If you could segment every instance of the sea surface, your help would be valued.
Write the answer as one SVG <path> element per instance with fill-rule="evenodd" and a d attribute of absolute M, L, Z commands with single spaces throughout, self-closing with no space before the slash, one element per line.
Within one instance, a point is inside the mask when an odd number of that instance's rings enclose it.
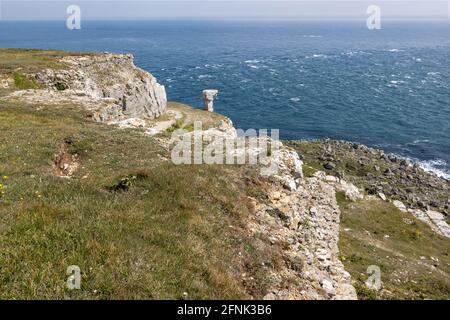
<path fill-rule="evenodd" d="M 169 99 L 186 103 L 198 107 L 202 106 L 201 91 L 207 88 L 219 89 L 220 94 L 215 103 L 215 110 L 230 117 L 236 126 L 243 129 L 254 128 L 279 129 L 282 139 L 301 139 L 328 138 L 349 140 L 380 148 L 421 163 L 424 167 L 450 179 L 450 21 L 384 22 L 381 30 L 368 31 L 365 21 L 344 22 L 340 21 L 138 21 L 84 21 L 81 30 L 67 30 L 64 22 L 0 22 L 0 47 L 45 48 L 86 51 L 132 52 L 135 57 L 136 64 L 154 74 L 166 87 Z"/>

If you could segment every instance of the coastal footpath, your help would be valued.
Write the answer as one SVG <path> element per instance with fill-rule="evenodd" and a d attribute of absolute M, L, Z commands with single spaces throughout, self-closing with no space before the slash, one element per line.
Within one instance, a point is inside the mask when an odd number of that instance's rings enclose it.
<path fill-rule="evenodd" d="M 277 168 L 273 173 L 264 173 L 260 165 L 174 165 L 171 160 L 175 131 L 184 129 L 186 135 L 199 135 L 193 131 L 195 121 L 202 121 L 201 137 L 239 139 L 230 119 L 218 114 L 167 101 L 165 89 L 153 76 L 135 66 L 131 55 L 2 49 L 0 75 L 0 130 L 9 133 L 0 139 L 1 157 L 0 236 L 3 249 L 0 254 L 1 298 L 111 298 L 150 299 L 173 298 L 199 299 L 210 298 L 303 299 L 448 298 L 450 285 L 448 247 L 449 183 L 403 160 L 360 145 L 338 141 L 269 141 L 278 147 L 268 154 L 269 164 Z M 82 290 L 71 291 L 64 287 L 65 267 L 78 264 L 83 273 Z M 368 266 L 380 266 L 382 286 L 375 288 L 366 285 Z M 244 145 L 245 152 L 257 154 L 262 150 Z"/>

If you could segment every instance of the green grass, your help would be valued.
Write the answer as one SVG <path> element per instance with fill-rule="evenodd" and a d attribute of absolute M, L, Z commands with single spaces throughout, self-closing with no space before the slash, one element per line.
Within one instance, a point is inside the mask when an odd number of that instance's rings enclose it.
<path fill-rule="evenodd" d="M 39 87 L 37 83 L 32 79 L 22 73 L 14 72 L 13 75 L 14 84 L 16 88 L 20 90 L 31 89 L 36 89 Z"/>
<path fill-rule="evenodd" d="M 173 111 L 177 112 L 181 114 L 181 118 L 177 119 L 172 126 L 160 134 L 160 136 L 169 137 L 171 133 L 179 129 L 183 129 L 188 132 L 194 131 L 195 127 L 194 122 L 201 122 L 201 130 L 206 130 L 212 128 L 218 128 L 222 123 L 222 122 L 228 120 L 224 116 L 217 113 L 205 111 L 197 108 L 193 108 L 184 104 L 176 102 L 168 102 L 167 110 Z M 164 121 L 169 120 L 167 113 L 156 120 L 151 121 L 150 123 L 158 121 Z"/>
<path fill-rule="evenodd" d="M 302 169 L 304 177 L 313 177 L 314 175 L 318 170 L 308 165 L 303 165 Z"/>
<path fill-rule="evenodd" d="M 182 123 L 180 124 L 185 130 L 189 131 L 194 129 L 194 122 L 199 120 L 202 124 L 202 129 L 205 130 L 211 128 L 217 128 L 221 123 L 221 122 L 226 120 L 226 117 L 220 114 L 214 112 L 210 112 L 200 109 L 187 106 L 181 103 L 175 102 L 169 102 L 167 109 L 177 111 L 183 113 Z"/>
<path fill-rule="evenodd" d="M 341 221 L 341 229 L 339 245 L 342 260 L 346 269 L 352 276 L 360 299 L 447 299 L 450 295 L 450 248 L 448 239 L 438 235 L 431 230 L 429 226 L 417 220 L 410 214 L 401 212 L 391 204 L 377 200 L 353 202 L 348 202 L 343 195 L 338 194 L 337 199 L 342 212 Z M 370 265 L 380 266 L 383 289 L 378 292 L 368 289 L 364 284 L 369 276 L 366 271 Z"/>
<path fill-rule="evenodd" d="M 166 130 L 168 131 L 166 132 L 171 133 L 179 129 L 183 128 L 183 123 L 184 123 L 183 119 L 177 119 L 173 125 Z"/>
<path fill-rule="evenodd" d="M 4 193 L 0 200 L 0 299 L 179 299 L 185 291 L 194 299 L 241 298 L 262 297 L 269 275 L 253 264 L 253 256 L 263 257 L 268 265 L 273 254 L 241 231 L 249 211 L 247 192 L 254 195 L 253 188 L 244 186 L 242 177 L 257 178 L 252 169 L 238 166 L 177 166 L 159 159 L 169 155 L 152 138 L 146 137 L 136 130 L 123 130 L 87 121 L 82 114 L 75 111 L 46 108 L 36 112 L 32 106 L 3 104 L 0 108 L 0 131 L 9 133 L 0 136 L 0 175 Z M 70 153 L 79 155 L 80 166 L 71 179 L 56 177 L 53 173 L 54 156 L 65 143 Z M 81 290 L 68 290 L 65 285 L 67 268 L 70 264 L 80 266 L 82 273 Z M 252 284 L 242 283 L 240 274 L 244 272 L 255 277 Z M 116 188 L 124 178 L 129 178 L 125 188 Z"/>
<path fill-rule="evenodd" d="M 58 69 L 64 68 L 66 66 L 58 60 L 66 56 L 79 55 L 92 55 L 96 53 L 69 52 L 54 50 L 22 49 L 0 49 L 0 73 L 11 74 L 14 72 L 19 71 L 24 74 L 35 73 L 47 68 Z"/>

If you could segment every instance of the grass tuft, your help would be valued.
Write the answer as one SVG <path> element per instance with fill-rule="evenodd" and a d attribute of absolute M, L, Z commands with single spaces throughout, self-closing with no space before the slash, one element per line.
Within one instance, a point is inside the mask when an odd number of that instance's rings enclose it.
<path fill-rule="evenodd" d="M 15 72 L 13 75 L 14 84 L 16 88 L 22 90 L 31 89 L 35 89 L 39 88 L 38 84 L 27 76 L 21 73 Z"/>

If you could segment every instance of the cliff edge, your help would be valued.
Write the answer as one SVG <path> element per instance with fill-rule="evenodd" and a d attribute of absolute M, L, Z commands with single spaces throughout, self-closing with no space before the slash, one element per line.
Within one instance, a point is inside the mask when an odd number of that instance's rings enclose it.
<path fill-rule="evenodd" d="M 167 105 L 167 99 L 165 87 L 157 82 L 156 78 L 149 73 L 135 66 L 132 54 L 117 54 L 107 53 L 99 54 L 93 53 L 91 54 L 64 54 L 54 57 L 51 69 L 45 65 L 38 69 L 29 70 L 19 67 L 12 72 L 11 78 L 3 79 L 3 88 L 7 89 L 15 86 L 19 89 L 29 89 L 14 92 L 11 97 L 35 102 L 68 103 L 76 103 L 92 112 L 91 116 L 97 121 L 116 121 L 130 118 L 153 119 L 163 114 Z"/>

